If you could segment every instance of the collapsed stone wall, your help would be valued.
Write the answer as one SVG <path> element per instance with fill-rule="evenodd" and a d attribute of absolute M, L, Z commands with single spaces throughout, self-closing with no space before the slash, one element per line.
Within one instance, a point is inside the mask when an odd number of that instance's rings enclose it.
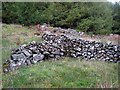
<path fill-rule="evenodd" d="M 76 58 L 82 58 L 84 60 L 98 60 L 112 62 L 120 62 L 120 47 L 119 45 L 105 44 L 104 44 L 100 42 L 91 41 L 87 41 L 80 39 L 72 39 L 68 37 L 65 35 L 58 36 L 51 34 L 45 34 L 41 37 L 44 39 L 44 42 L 36 42 L 34 41 L 30 43 L 27 45 L 25 44 L 20 46 L 19 48 L 12 50 L 10 58 L 3 64 L 3 70 L 4 72 L 8 72 L 12 70 L 14 70 L 24 65 L 29 65 L 34 64 L 41 61 L 54 59 L 58 59 L 63 56 L 71 57 Z"/>

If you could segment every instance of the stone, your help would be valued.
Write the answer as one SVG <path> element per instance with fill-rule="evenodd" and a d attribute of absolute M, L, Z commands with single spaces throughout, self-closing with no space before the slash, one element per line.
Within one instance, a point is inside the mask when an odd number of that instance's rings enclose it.
<path fill-rule="evenodd" d="M 22 49 L 23 49 L 28 45 L 24 44 L 20 46 L 21 48 Z"/>
<path fill-rule="evenodd" d="M 98 60 L 112 62 L 120 62 L 119 57 L 120 59 L 120 46 L 118 45 L 107 44 L 100 43 L 102 42 L 89 41 L 73 38 L 75 37 L 71 35 L 73 34 L 76 35 L 76 31 L 75 31 L 71 29 L 68 31 L 64 31 L 70 33 L 68 34 L 57 35 L 50 33 L 52 34 L 46 34 L 48 33 L 43 34 L 42 39 L 43 37 L 44 41 L 39 43 L 34 41 L 33 41 L 27 44 L 29 45 L 24 44 L 19 47 L 19 48 L 12 50 L 11 56 L 9 60 L 6 61 L 6 63 L 10 66 L 8 67 L 4 67 L 4 72 L 9 72 L 7 71 L 13 70 L 23 65 L 29 65 L 34 64 L 40 61 L 47 60 L 51 59 L 51 58 L 55 59 L 59 59 L 62 55 L 63 57 L 67 56 L 77 58 L 83 58 L 85 60 Z"/>
<path fill-rule="evenodd" d="M 45 55 L 49 55 L 50 53 L 46 51 L 42 53 Z"/>
<path fill-rule="evenodd" d="M 53 54 L 50 54 L 49 57 L 51 58 L 55 58 Z"/>
<path fill-rule="evenodd" d="M 32 65 L 31 60 L 27 60 L 24 62 L 28 65 L 31 65 L 31 63 Z"/>
<path fill-rule="evenodd" d="M 26 59 L 25 55 L 22 53 L 20 54 L 15 54 L 11 55 L 11 59 L 14 60 L 19 60 Z"/>
<path fill-rule="evenodd" d="M 76 48 L 74 48 L 74 50 L 79 51 L 83 50 L 82 49 L 78 47 Z"/>
<path fill-rule="evenodd" d="M 34 51 L 38 48 L 35 46 L 33 47 L 28 48 L 33 51 Z"/>
<path fill-rule="evenodd" d="M 33 61 L 37 62 L 41 60 L 43 60 L 44 56 L 43 54 L 33 54 Z"/>
<path fill-rule="evenodd" d="M 21 51 L 28 57 L 32 55 L 29 51 L 25 50 Z"/>
<path fill-rule="evenodd" d="M 72 53 L 69 55 L 75 58 L 77 57 L 76 54 Z"/>

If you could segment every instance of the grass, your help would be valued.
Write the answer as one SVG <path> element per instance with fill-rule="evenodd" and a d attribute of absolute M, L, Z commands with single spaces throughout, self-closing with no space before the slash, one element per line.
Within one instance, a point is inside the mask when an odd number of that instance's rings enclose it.
<path fill-rule="evenodd" d="M 23 27 L 21 26 L 17 27 L 14 25 L 8 25 L 4 24 L 2 30 L 2 59 L 3 63 L 6 59 L 8 59 L 10 55 L 11 49 L 16 48 L 17 48 L 22 44 L 27 44 L 27 43 L 32 41 L 36 41 L 40 42 L 41 40 L 41 38 L 40 37 L 36 37 L 35 38 L 34 33 L 38 31 L 34 30 L 32 30 L 27 27 Z"/>
<path fill-rule="evenodd" d="M 118 71 L 117 64 L 98 61 L 88 61 L 72 58 L 64 57 L 59 60 L 55 61 L 51 60 L 43 62 L 40 62 L 36 64 L 29 66 L 24 66 L 20 68 L 19 69 L 6 74 L 3 74 L 2 79 L 2 83 L 4 88 L 28 88 L 89 88 L 104 87 L 111 88 L 109 87 L 115 88 L 113 87 L 118 87 Z M 3 27 L 3 28 L 2 34 L 4 35 L 2 38 L 2 62 L 3 62 L 10 57 L 10 53 L 12 48 L 16 48 L 20 46 L 22 44 L 27 43 L 33 40 L 37 41 L 41 41 L 40 37 L 35 37 L 33 33 L 37 31 L 35 30 L 28 29 L 28 27 L 20 27 L 13 25 L 6 25 L 6 23 Z M 20 44 L 18 45 L 16 44 L 19 40 Z"/>

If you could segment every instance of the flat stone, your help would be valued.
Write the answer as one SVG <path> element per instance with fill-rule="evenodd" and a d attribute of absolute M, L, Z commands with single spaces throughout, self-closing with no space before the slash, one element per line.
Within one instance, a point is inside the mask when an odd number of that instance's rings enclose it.
<path fill-rule="evenodd" d="M 11 59 L 14 60 L 21 60 L 26 59 L 26 56 L 22 53 L 20 54 L 15 54 L 11 55 Z"/>
<path fill-rule="evenodd" d="M 49 55 L 50 53 L 46 51 L 42 53 L 45 54 Z"/>
<path fill-rule="evenodd" d="M 29 51 L 25 50 L 21 51 L 28 57 L 32 55 Z"/>
<path fill-rule="evenodd" d="M 29 49 L 34 51 L 38 48 L 35 46 L 34 47 L 30 47 Z"/>
<path fill-rule="evenodd" d="M 43 54 L 33 54 L 33 59 L 34 61 L 38 61 L 43 60 L 44 56 Z"/>

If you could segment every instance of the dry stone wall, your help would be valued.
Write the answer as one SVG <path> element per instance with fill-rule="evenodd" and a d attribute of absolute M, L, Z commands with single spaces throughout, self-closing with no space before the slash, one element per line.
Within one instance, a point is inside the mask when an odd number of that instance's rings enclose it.
<path fill-rule="evenodd" d="M 36 42 L 34 41 L 30 43 L 27 45 L 25 44 L 20 46 L 19 48 L 12 50 L 10 58 L 3 64 L 3 70 L 4 72 L 8 72 L 16 69 L 20 67 L 25 65 L 29 65 L 34 64 L 41 61 L 55 59 L 55 60 L 60 58 L 61 57 L 65 56 L 67 57 L 80 58 L 84 60 L 98 60 L 110 62 L 114 62 L 115 63 L 120 62 L 120 47 L 119 45 L 105 44 L 104 44 L 100 42 L 91 41 L 87 41 L 80 39 L 72 39 L 68 37 L 70 36 L 64 35 L 57 36 L 53 34 L 45 34 L 41 37 L 44 39 L 44 42 Z"/>

